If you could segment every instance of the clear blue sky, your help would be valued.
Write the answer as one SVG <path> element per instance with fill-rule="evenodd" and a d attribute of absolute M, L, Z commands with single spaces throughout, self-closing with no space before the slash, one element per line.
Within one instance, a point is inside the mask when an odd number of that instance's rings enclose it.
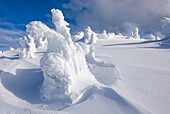
<path fill-rule="evenodd" d="M 0 0 L 0 28 L 4 28 L 11 29 L 13 28 L 12 24 L 14 24 L 15 28 L 23 30 L 25 29 L 25 25 L 32 21 L 39 20 L 37 21 L 41 21 L 47 24 L 49 23 L 50 18 L 49 16 L 51 15 L 50 10 L 53 8 L 57 8 L 63 10 L 65 10 L 62 8 L 62 4 L 69 2 L 69 0 Z M 69 19 L 66 21 L 70 21 Z"/>

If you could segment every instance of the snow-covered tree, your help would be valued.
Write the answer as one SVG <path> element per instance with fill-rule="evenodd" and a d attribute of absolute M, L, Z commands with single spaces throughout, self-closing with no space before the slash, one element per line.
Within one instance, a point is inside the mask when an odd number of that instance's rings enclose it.
<path fill-rule="evenodd" d="M 145 38 L 145 39 L 150 40 L 159 40 L 158 36 L 154 36 L 153 34 L 148 34 L 150 35 L 146 35 Z"/>
<path fill-rule="evenodd" d="M 57 9 L 53 9 L 51 10 L 52 14 L 52 21 L 55 26 L 55 28 L 56 32 L 60 33 L 62 35 L 66 38 L 70 38 L 71 36 L 70 32 L 70 28 L 67 26 L 69 26 L 69 22 L 68 24 L 64 19 L 63 13 L 59 10 Z"/>
<path fill-rule="evenodd" d="M 41 90 L 41 98 L 46 101 L 55 100 L 67 102 L 74 100 L 77 96 L 81 92 L 90 84 L 92 84 L 96 83 L 96 81 L 93 76 L 90 72 L 88 68 L 85 56 L 85 51 L 83 48 L 82 43 L 76 43 L 71 40 L 69 29 L 66 28 L 68 24 L 62 19 L 64 19 L 63 15 L 61 11 L 56 9 L 52 9 L 51 11 L 53 15 L 52 16 L 53 22 L 56 28 L 56 31 L 51 29 L 45 25 L 40 22 L 35 21 L 29 24 L 30 28 L 38 27 L 39 31 L 43 32 L 44 36 L 48 41 L 48 45 L 47 50 L 43 57 L 41 58 L 40 63 L 43 73 L 44 81 Z"/>
<path fill-rule="evenodd" d="M 84 30 L 83 34 L 83 38 L 78 38 L 76 39 L 80 39 L 75 41 L 77 42 L 81 42 L 85 44 L 91 44 L 96 43 L 97 37 L 95 33 L 96 32 L 93 32 L 91 28 L 89 26 Z M 76 37 L 77 37 L 81 35 L 76 35 Z M 80 36 L 82 37 L 82 35 Z M 73 38 L 74 38 L 74 37 L 73 36 Z"/>
<path fill-rule="evenodd" d="M 40 28 L 36 26 L 32 26 L 29 24 L 25 27 L 27 27 L 26 32 L 33 38 L 34 38 L 35 43 L 37 48 L 39 48 L 44 47 L 47 42 L 46 38 L 44 37 L 44 33 L 38 29 Z"/>
<path fill-rule="evenodd" d="M 29 41 L 27 45 L 29 46 L 27 48 L 28 52 L 28 56 L 27 54 L 28 58 L 34 58 L 35 57 L 36 47 L 35 43 L 34 42 L 34 38 L 29 35 L 28 36 L 28 41 Z"/>
<path fill-rule="evenodd" d="M 23 38 L 20 38 L 19 42 L 21 46 L 21 49 L 19 53 L 19 57 L 20 59 L 29 58 L 34 58 L 35 57 L 34 53 L 35 54 L 36 49 L 35 45 L 34 40 L 30 35 L 28 35 L 28 39 L 25 35 Z"/>
<path fill-rule="evenodd" d="M 19 39 L 19 42 L 21 46 L 21 49 L 19 53 L 19 57 L 20 59 L 28 57 L 27 56 L 27 49 L 28 45 L 27 47 L 28 41 L 26 37 L 25 35 L 24 37 Z"/>
<path fill-rule="evenodd" d="M 14 50 L 14 48 L 10 47 L 10 50 Z"/>
<path fill-rule="evenodd" d="M 92 42 L 92 36 L 93 32 L 91 28 L 89 26 L 85 29 L 84 34 L 84 43 L 88 43 L 87 44 Z"/>
<path fill-rule="evenodd" d="M 161 21 L 162 28 L 161 26 L 162 30 L 162 34 L 165 35 L 165 38 L 170 39 L 170 18 L 166 17 L 164 17 Z"/>
<path fill-rule="evenodd" d="M 114 38 L 115 37 L 115 33 L 108 33 L 107 37 L 108 35 L 108 39 Z"/>
<path fill-rule="evenodd" d="M 136 38 L 140 38 L 139 31 L 139 30 L 136 26 L 133 33 L 135 39 Z"/>
<path fill-rule="evenodd" d="M 98 38 L 97 37 L 96 33 L 94 32 L 93 32 L 90 44 L 92 44 L 96 43 Z"/>
<path fill-rule="evenodd" d="M 106 30 L 105 30 L 100 34 L 98 34 L 98 38 L 101 39 L 108 39 L 108 36 Z"/>
<path fill-rule="evenodd" d="M 163 31 L 161 31 L 164 36 L 165 34 L 165 40 L 160 44 L 163 46 L 170 46 L 170 18 L 166 17 L 165 17 L 161 20 L 162 30 Z"/>
<path fill-rule="evenodd" d="M 136 26 L 133 31 L 134 32 L 131 32 L 130 36 L 127 38 L 132 39 L 139 39 L 140 38 L 139 31 L 139 30 Z"/>
<path fill-rule="evenodd" d="M 72 40 L 75 41 L 77 41 L 83 38 L 84 36 L 84 32 L 80 31 L 82 32 L 78 32 L 76 35 L 72 36 Z"/>

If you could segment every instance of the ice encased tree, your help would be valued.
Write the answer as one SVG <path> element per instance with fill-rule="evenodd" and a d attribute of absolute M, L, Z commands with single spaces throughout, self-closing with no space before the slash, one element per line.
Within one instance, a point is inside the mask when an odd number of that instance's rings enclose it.
<path fill-rule="evenodd" d="M 19 39 L 19 43 L 21 47 L 19 54 L 19 59 L 25 58 L 26 56 L 26 52 L 27 54 L 26 49 L 27 51 L 27 45 L 28 41 L 26 37 L 24 35 L 24 37 Z"/>
<path fill-rule="evenodd" d="M 107 30 L 102 30 L 104 31 L 100 34 L 98 34 L 98 38 L 101 39 L 108 39 L 108 35 L 106 31 Z"/>
<path fill-rule="evenodd" d="M 139 30 L 136 26 L 133 31 L 134 32 L 131 32 L 130 36 L 127 38 L 132 39 L 139 39 L 140 38 L 139 31 Z"/>
<path fill-rule="evenodd" d="M 89 26 L 85 29 L 84 34 L 84 43 L 88 43 L 87 44 L 92 42 L 92 36 L 93 32 L 91 28 Z"/>
<path fill-rule="evenodd" d="M 77 41 L 83 38 L 84 36 L 84 32 L 80 31 L 82 32 L 78 32 L 76 35 L 72 36 L 72 40 L 75 41 Z"/>
<path fill-rule="evenodd" d="M 96 83 L 96 81 L 93 76 L 90 72 L 86 63 L 85 55 L 85 51 L 84 51 L 82 46 L 78 43 L 74 43 L 71 39 L 71 36 L 69 30 L 65 21 L 63 15 L 61 11 L 56 9 L 51 10 L 52 14 L 53 22 L 56 28 L 56 31 L 49 28 L 45 25 L 40 22 L 34 21 L 36 22 L 32 22 L 27 26 L 30 26 L 30 28 L 38 27 L 39 31 L 43 32 L 48 41 L 48 45 L 47 50 L 43 57 L 41 58 L 40 63 L 43 73 L 44 81 L 41 90 L 41 98 L 46 101 L 52 101 L 56 100 L 61 101 L 68 102 L 72 101 L 89 85 Z"/>
<path fill-rule="evenodd" d="M 25 27 L 27 28 L 26 31 L 32 38 L 34 38 L 35 43 L 37 48 L 39 48 L 44 47 L 47 42 L 47 41 L 45 37 L 43 32 L 39 30 L 39 27 L 35 26 L 30 26 L 30 24 L 29 24 Z"/>
<path fill-rule="evenodd" d="M 136 38 L 140 38 L 139 31 L 139 30 L 136 26 L 133 33 L 135 39 Z"/>
<path fill-rule="evenodd" d="M 70 28 L 67 26 L 69 26 L 69 22 L 68 24 L 64 19 L 64 16 L 62 12 L 60 10 L 56 9 L 52 9 L 51 11 L 52 15 L 52 21 L 55 26 L 55 28 L 56 32 L 60 33 L 62 35 L 66 38 L 70 38 L 71 36 L 70 32 Z"/>
<path fill-rule="evenodd" d="M 88 26 L 84 31 L 84 37 L 76 41 L 81 42 L 83 42 L 85 44 L 91 44 L 96 43 L 97 37 L 95 32 L 93 32 L 93 30 Z"/>
<path fill-rule="evenodd" d="M 34 40 L 29 34 L 27 37 L 25 36 L 22 38 L 20 38 L 19 42 L 21 46 L 21 49 L 19 53 L 19 59 L 32 58 L 36 57 L 35 56 L 36 47 L 35 46 Z"/>
<path fill-rule="evenodd" d="M 28 56 L 27 54 L 28 58 L 34 58 L 35 57 L 36 47 L 34 40 L 34 38 L 29 35 L 28 36 L 28 41 L 29 41 L 27 45 L 28 45 L 28 50 L 27 48 L 28 52 Z"/>

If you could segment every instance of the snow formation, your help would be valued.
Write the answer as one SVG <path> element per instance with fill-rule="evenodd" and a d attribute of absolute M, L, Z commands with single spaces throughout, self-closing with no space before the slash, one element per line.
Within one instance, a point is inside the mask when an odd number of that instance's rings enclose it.
<path fill-rule="evenodd" d="M 107 33 L 107 31 L 105 30 L 101 33 L 96 34 L 96 37 L 99 39 L 111 39 L 116 37 L 117 36 L 124 36 L 120 33 L 116 35 L 117 34 L 110 32 L 112 33 Z"/>
<path fill-rule="evenodd" d="M 84 32 L 80 31 L 82 32 L 78 32 L 76 35 L 72 36 L 72 40 L 75 41 L 77 41 L 83 38 L 84 36 Z"/>
<path fill-rule="evenodd" d="M 37 48 L 39 48 L 44 47 L 47 42 L 46 38 L 45 37 L 43 32 L 39 30 L 39 27 L 35 26 L 30 26 L 30 25 L 29 23 L 26 27 L 27 29 L 26 30 L 27 34 L 28 34 L 33 38 L 34 38 L 35 43 Z"/>
<path fill-rule="evenodd" d="M 57 9 L 53 9 L 51 10 L 52 14 L 52 20 L 56 28 L 56 30 L 55 31 L 49 28 L 45 25 L 40 22 L 32 22 L 28 25 L 34 26 L 38 26 L 40 31 L 43 32 L 48 41 L 48 45 L 46 53 L 45 53 L 40 62 L 43 72 L 44 80 L 41 91 L 41 98 L 46 101 L 56 100 L 60 100 L 62 102 L 71 102 L 88 86 L 92 84 L 92 85 L 97 83 L 95 79 L 91 73 L 90 72 L 88 68 L 85 56 L 85 51 L 83 48 L 83 44 L 79 43 L 74 43 L 71 38 L 70 32 L 68 26 L 69 25 L 64 19 L 63 15 L 61 11 Z"/>
<path fill-rule="evenodd" d="M 160 37 L 159 36 L 155 36 L 152 34 L 148 34 L 150 35 L 146 35 L 144 39 L 151 40 L 160 40 Z"/>
<path fill-rule="evenodd" d="M 98 38 L 101 39 L 107 39 L 108 37 L 106 30 L 104 30 L 103 33 L 98 35 Z"/>
<path fill-rule="evenodd" d="M 139 30 L 136 26 L 133 31 L 132 33 L 131 31 L 130 37 L 129 35 L 128 39 L 139 39 L 140 38 L 139 31 Z"/>
<path fill-rule="evenodd" d="M 29 58 L 34 58 L 35 56 L 36 49 L 34 41 L 34 37 L 33 39 L 29 34 L 27 37 L 25 36 L 22 38 L 20 38 L 19 42 L 21 46 L 21 49 L 19 53 L 19 57 L 20 59 Z"/>
<path fill-rule="evenodd" d="M 53 9 L 51 10 L 52 16 L 52 21 L 55 26 L 55 28 L 56 32 L 60 33 L 62 35 L 66 38 L 70 38 L 71 36 L 70 32 L 70 28 L 67 26 L 69 26 L 69 22 L 68 24 L 64 19 L 63 13 L 59 10 L 57 9 Z"/>

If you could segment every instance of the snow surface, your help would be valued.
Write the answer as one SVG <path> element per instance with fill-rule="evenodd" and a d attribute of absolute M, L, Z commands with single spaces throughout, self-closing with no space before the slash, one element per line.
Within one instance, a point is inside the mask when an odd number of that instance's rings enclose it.
<path fill-rule="evenodd" d="M 18 59 L 17 50 L 11 50 L 4 52 L 0 54 L 0 114 L 8 114 L 6 113 L 14 114 L 81 114 L 148 114 L 170 114 L 170 69 L 169 71 L 170 65 L 170 48 L 161 48 L 158 41 L 146 41 L 134 39 L 129 39 L 123 38 L 107 39 L 99 39 L 95 45 L 94 43 L 96 59 L 104 62 L 89 64 L 88 63 L 90 71 L 99 84 L 94 85 L 89 82 L 89 86 L 80 93 L 77 97 L 72 104 L 62 104 L 56 101 L 54 102 L 43 102 L 40 98 L 40 89 L 44 80 L 42 71 L 41 71 L 39 63 L 47 48 L 42 48 L 37 50 L 35 54 L 36 58 L 24 59 Z M 117 70 L 114 70 L 116 66 Z"/>

